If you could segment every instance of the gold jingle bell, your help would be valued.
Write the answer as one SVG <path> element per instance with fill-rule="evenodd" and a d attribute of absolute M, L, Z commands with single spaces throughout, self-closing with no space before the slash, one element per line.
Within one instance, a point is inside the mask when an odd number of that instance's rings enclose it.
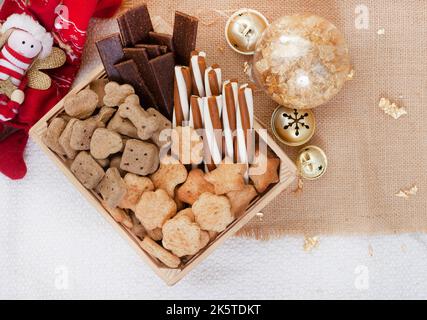
<path fill-rule="evenodd" d="M 281 142 L 289 146 L 299 146 L 308 142 L 313 136 L 315 132 L 316 124 L 314 114 L 311 110 L 300 110 L 288 108 L 280 105 L 273 113 L 271 123 L 273 133 Z"/>
<path fill-rule="evenodd" d="M 324 151 L 320 148 L 316 146 L 307 146 L 300 151 L 297 158 L 296 163 L 298 170 L 299 174 L 304 178 L 308 180 L 315 180 L 319 178 L 324 175 L 327 169 L 328 164 L 327 157 Z"/>
<path fill-rule="evenodd" d="M 253 55 L 255 52 L 256 43 L 266 28 L 268 27 L 269 23 L 265 16 L 256 10 L 243 8 L 237 11 L 227 21 L 225 29 L 225 34 L 227 42 L 232 49 L 241 54 L 246 55 Z"/>

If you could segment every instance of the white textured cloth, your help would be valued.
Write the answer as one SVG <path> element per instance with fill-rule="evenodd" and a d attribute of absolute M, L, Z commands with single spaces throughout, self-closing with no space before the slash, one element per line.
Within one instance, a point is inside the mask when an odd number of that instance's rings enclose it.
<path fill-rule="evenodd" d="M 142 299 L 216 299 L 353 298 L 427 298 L 427 235 L 412 235 L 365 237 L 321 237 L 318 247 L 309 252 L 303 250 L 304 239 L 300 236 L 265 242 L 235 238 L 228 241 L 172 289 L 163 284 L 120 235 L 83 199 L 62 174 L 34 144 L 30 143 L 27 153 L 29 173 L 25 180 L 12 182 L 0 177 L 0 290 L 0 298 L 7 299 L 14 298 L 89 299 L 93 298 Z"/>

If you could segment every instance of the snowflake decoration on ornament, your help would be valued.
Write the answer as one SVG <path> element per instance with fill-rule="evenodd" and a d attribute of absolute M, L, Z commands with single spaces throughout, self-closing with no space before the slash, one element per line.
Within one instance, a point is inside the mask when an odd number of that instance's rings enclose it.
<path fill-rule="evenodd" d="M 308 113 L 300 114 L 297 109 L 294 109 L 293 113 L 289 114 L 285 112 L 283 112 L 282 116 L 287 119 L 287 123 L 284 127 L 285 130 L 288 130 L 290 128 L 292 129 L 294 126 L 295 130 L 295 136 L 299 136 L 300 132 L 300 129 L 304 128 L 309 129 L 310 127 L 309 125 L 305 124 L 305 118 L 309 116 L 309 114 Z"/>

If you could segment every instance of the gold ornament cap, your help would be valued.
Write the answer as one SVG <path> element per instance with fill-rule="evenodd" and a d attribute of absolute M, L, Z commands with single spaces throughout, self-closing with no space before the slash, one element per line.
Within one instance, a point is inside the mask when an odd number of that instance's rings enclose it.
<path fill-rule="evenodd" d="M 268 27 L 269 23 L 265 16 L 256 10 L 244 8 L 235 12 L 228 20 L 225 27 L 225 35 L 228 45 L 235 51 L 244 55 L 253 55 L 255 52 L 255 48 L 258 41 L 266 28 Z"/>
<path fill-rule="evenodd" d="M 272 130 L 275 136 L 283 143 L 289 146 L 300 146 L 308 142 L 314 136 L 316 125 L 314 112 L 308 109 L 304 110 L 300 109 L 293 109 L 282 106 L 279 106 L 273 113 L 271 121 Z"/>
<path fill-rule="evenodd" d="M 318 179 L 325 174 L 327 169 L 328 163 L 327 157 L 324 151 L 320 148 L 316 146 L 307 146 L 300 151 L 297 158 L 296 163 L 299 173 L 302 177 L 308 180 L 314 180 Z"/>

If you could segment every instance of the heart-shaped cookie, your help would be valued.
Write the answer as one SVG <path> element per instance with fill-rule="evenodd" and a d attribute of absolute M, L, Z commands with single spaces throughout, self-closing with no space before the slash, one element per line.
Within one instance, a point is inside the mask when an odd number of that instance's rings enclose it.
<path fill-rule="evenodd" d="M 92 137 L 90 145 L 90 152 L 92 156 L 96 159 L 105 159 L 112 154 L 116 153 L 122 150 L 123 146 L 123 141 L 120 135 L 117 133 L 108 129 L 103 128 L 99 128 L 95 130 L 95 131 Z"/>
<path fill-rule="evenodd" d="M 90 117 L 93 113 L 97 107 L 98 103 L 98 95 L 93 91 L 89 89 L 85 89 L 76 94 L 70 94 L 64 101 L 64 108 L 66 113 L 70 116 L 74 118 L 82 119 L 86 119 Z"/>

